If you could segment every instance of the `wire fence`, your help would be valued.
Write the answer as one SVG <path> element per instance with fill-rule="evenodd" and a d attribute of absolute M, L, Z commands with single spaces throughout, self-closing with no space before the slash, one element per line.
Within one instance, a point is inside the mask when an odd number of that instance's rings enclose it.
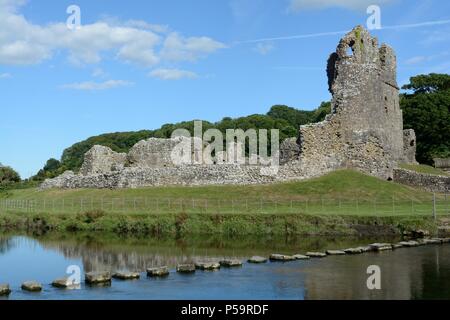
<path fill-rule="evenodd" d="M 310 199 L 283 199 L 279 200 L 261 199 L 187 199 L 139 197 L 131 198 L 96 198 L 92 197 L 51 199 L 28 199 L 24 200 L 8 199 L 0 200 L 0 211 L 23 212 L 62 213 L 80 213 L 97 210 L 101 210 L 110 213 L 134 213 L 138 214 L 149 213 L 195 213 L 228 214 L 248 213 L 283 214 L 301 213 L 310 214 L 339 215 L 361 215 L 384 216 L 411 215 L 450 215 L 450 195 L 436 194 L 428 199 L 391 199 L 364 199 L 360 198 L 350 199 L 332 199 L 328 198 Z"/>

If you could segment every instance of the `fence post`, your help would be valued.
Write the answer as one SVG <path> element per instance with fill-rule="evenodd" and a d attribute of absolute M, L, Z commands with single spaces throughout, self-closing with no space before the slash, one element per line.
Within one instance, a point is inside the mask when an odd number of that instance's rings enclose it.
<path fill-rule="evenodd" d="M 436 195 L 437 194 L 433 193 L 433 217 L 435 221 L 436 219 Z"/>
<path fill-rule="evenodd" d="M 393 195 L 392 199 L 392 203 L 393 215 L 395 215 L 395 199 Z"/>
<path fill-rule="evenodd" d="M 449 195 L 445 194 L 445 198 L 446 208 L 447 214 L 450 214 L 449 205 L 448 196 Z"/>

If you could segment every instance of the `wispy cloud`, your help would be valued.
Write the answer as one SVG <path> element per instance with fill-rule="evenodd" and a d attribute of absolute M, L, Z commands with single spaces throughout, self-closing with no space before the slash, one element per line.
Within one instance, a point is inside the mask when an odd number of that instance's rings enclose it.
<path fill-rule="evenodd" d="M 149 76 L 156 78 L 158 78 L 164 80 L 179 80 L 184 78 L 193 79 L 198 78 L 198 76 L 196 73 L 189 71 L 177 69 L 164 69 L 160 68 L 162 69 L 157 69 L 150 72 Z"/>
<path fill-rule="evenodd" d="M 293 12 L 299 12 L 305 10 L 319 10 L 329 8 L 337 7 L 354 10 L 364 10 L 370 5 L 374 4 L 381 5 L 390 3 L 395 1 L 393 0 L 377 0 L 375 4 L 373 0 L 290 0 L 288 11 Z"/>
<path fill-rule="evenodd" d="M 111 89 L 130 86 L 134 84 L 135 83 L 123 80 L 107 80 L 109 81 L 100 82 L 96 82 L 90 81 L 75 83 L 67 84 L 60 86 L 64 89 L 68 89 L 88 91 L 98 91 Z"/>
<path fill-rule="evenodd" d="M 428 56 L 421 55 L 419 56 L 415 56 L 408 59 L 404 62 L 407 65 L 414 65 L 426 62 L 434 61 L 439 59 L 440 60 L 449 56 L 450 55 L 450 51 L 444 51 Z"/>
<path fill-rule="evenodd" d="M 340 31 L 333 31 L 317 33 L 303 34 L 283 36 L 263 38 L 241 41 L 235 42 L 235 44 L 240 44 L 253 43 L 273 41 L 290 40 L 304 39 L 322 37 L 328 36 L 343 35 L 351 31 L 352 30 L 342 30 Z M 435 26 L 448 25 L 450 24 L 450 20 L 433 20 L 435 21 L 430 21 L 408 24 L 395 25 L 387 26 L 382 26 L 380 31 L 387 30 L 397 30 L 415 28 L 422 28 Z"/>
<path fill-rule="evenodd" d="M 13 76 L 9 73 L 1 73 L 0 75 L 0 79 L 5 79 L 10 78 Z"/>
<path fill-rule="evenodd" d="M 426 60 L 426 57 L 422 56 L 417 56 L 410 58 L 405 61 L 405 64 L 410 65 L 412 65 L 420 63 Z"/>
<path fill-rule="evenodd" d="M 257 44 L 255 48 L 255 51 L 262 55 L 266 55 L 270 52 L 275 49 L 274 43 L 272 42 L 261 42 Z"/>
<path fill-rule="evenodd" d="M 103 69 L 99 68 L 95 68 L 92 72 L 92 76 L 98 78 L 104 78 L 108 76 L 108 75 Z"/>

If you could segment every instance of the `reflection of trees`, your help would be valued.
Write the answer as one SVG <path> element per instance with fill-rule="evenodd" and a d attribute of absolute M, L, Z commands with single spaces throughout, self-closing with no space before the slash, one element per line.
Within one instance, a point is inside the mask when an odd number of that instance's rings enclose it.
<path fill-rule="evenodd" d="M 4 254 L 13 248 L 14 248 L 15 244 L 11 237 L 0 237 L 0 254 Z"/>
<path fill-rule="evenodd" d="M 81 259 L 87 271 L 100 269 L 107 270 L 127 269 L 131 270 L 144 271 L 147 267 L 165 265 L 172 267 L 179 263 L 198 260 L 211 261 L 223 258 L 239 258 L 244 259 L 254 255 L 267 256 L 272 253 L 282 253 L 291 254 L 309 251 L 323 250 L 327 248 L 348 247 L 356 244 L 354 239 L 327 239 L 323 237 L 295 238 L 288 239 L 284 238 L 262 237 L 247 237 L 234 239 L 215 237 L 191 237 L 180 239 L 169 238 L 165 239 L 147 238 L 142 239 L 124 238 L 119 238 L 97 235 L 86 235 L 78 237 L 70 236 L 66 234 L 58 237 L 42 237 L 37 240 L 45 247 L 55 249 L 69 258 Z M 355 240 L 366 242 L 369 240 Z"/>
<path fill-rule="evenodd" d="M 415 289 L 413 293 L 415 299 L 449 299 L 450 297 L 450 253 L 449 247 L 445 245 L 443 246 L 436 246 L 433 251 L 428 251 L 426 258 L 421 261 L 421 266 L 424 271 L 421 275 L 422 279 L 422 286 Z"/>

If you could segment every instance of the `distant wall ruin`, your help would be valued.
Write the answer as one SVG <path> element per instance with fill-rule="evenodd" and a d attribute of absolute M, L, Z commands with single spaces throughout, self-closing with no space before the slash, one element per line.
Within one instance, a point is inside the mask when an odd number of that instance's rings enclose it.
<path fill-rule="evenodd" d="M 358 25 L 340 41 L 336 51 L 329 58 L 327 68 L 329 88 L 332 95 L 332 112 L 322 123 L 300 126 L 298 138 L 286 139 L 280 146 L 280 165 L 276 175 L 266 175 L 260 165 L 225 161 L 232 157 L 224 151 L 213 163 L 204 164 L 202 152 L 193 151 L 189 156 L 193 162 L 189 165 L 173 163 L 170 155 L 182 138 L 170 139 L 159 139 L 153 138 L 139 142 L 126 154 L 117 153 L 106 147 L 94 146 L 85 156 L 85 160 L 79 174 L 68 172 L 54 179 L 46 180 L 40 188 L 120 188 L 170 185 L 255 184 L 304 179 L 319 176 L 337 169 L 352 168 L 385 179 L 392 179 L 394 169 L 399 162 L 415 163 L 415 135 L 413 130 L 403 130 L 402 113 L 399 106 L 399 90 L 396 80 L 396 58 L 393 49 L 384 44 L 380 47 L 376 38 L 371 37 L 368 31 Z"/>

